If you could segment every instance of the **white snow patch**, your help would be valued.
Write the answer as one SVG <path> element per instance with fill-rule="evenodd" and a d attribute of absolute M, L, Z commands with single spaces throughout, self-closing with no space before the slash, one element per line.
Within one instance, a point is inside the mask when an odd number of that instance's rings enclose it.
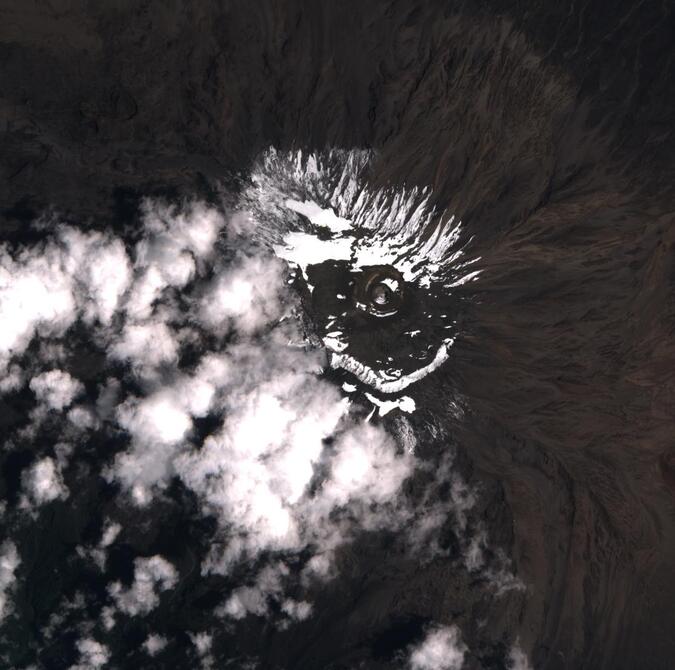
<path fill-rule="evenodd" d="M 447 345 L 443 343 L 439 348 L 433 360 L 425 366 L 406 375 L 395 378 L 391 378 L 382 371 L 376 370 L 347 354 L 333 353 L 330 359 L 330 363 L 333 368 L 341 368 L 351 373 L 361 382 L 384 394 L 400 392 L 412 384 L 422 379 L 440 367 L 449 357 Z"/>
<path fill-rule="evenodd" d="M 332 209 L 323 209 L 317 203 L 309 201 L 302 202 L 289 199 L 285 203 L 288 208 L 301 214 L 306 217 L 315 225 L 328 228 L 334 233 L 338 233 L 346 231 L 352 228 L 352 223 L 347 219 L 337 216 Z"/>
<path fill-rule="evenodd" d="M 312 234 L 298 232 L 290 232 L 283 237 L 284 245 L 274 245 L 274 251 L 278 257 L 295 264 L 302 270 L 303 276 L 307 279 L 307 267 L 323 263 L 329 260 L 350 260 L 352 253 L 352 239 L 347 237 L 322 240 Z"/>
<path fill-rule="evenodd" d="M 336 353 L 340 353 L 348 348 L 349 344 L 345 340 L 341 331 L 334 331 L 324 336 L 322 340 L 327 349 Z"/>
<path fill-rule="evenodd" d="M 383 416 L 395 409 L 398 409 L 407 413 L 415 412 L 416 406 L 414 399 L 407 396 L 403 396 L 394 400 L 389 401 L 385 400 L 381 400 L 369 393 L 364 394 L 373 404 L 377 406 L 380 415 Z"/>

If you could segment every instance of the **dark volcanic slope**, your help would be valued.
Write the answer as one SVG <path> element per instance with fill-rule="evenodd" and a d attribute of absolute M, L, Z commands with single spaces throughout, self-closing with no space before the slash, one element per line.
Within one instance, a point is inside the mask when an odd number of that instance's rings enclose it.
<path fill-rule="evenodd" d="M 458 341 L 445 383 L 463 396 L 470 411 L 462 425 L 451 424 L 468 463 L 502 507 L 487 517 L 491 534 L 509 542 L 515 569 L 529 588 L 519 607 L 504 614 L 504 626 L 519 637 L 536 668 L 672 668 L 675 656 L 675 477 L 674 210 L 675 17 L 667 2 L 404 2 L 116 3 L 3 3 L 0 30 L 1 180 L 2 238 L 20 238 L 24 224 L 47 206 L 100 227 L 124 220 L 142 194 L 211 195 L 267 146 L 372 147 L 379 152 L 374 182 L 432 185 L 437 202 L 461 218 L 484 273 L 470 289 L 463 336 Z M 471 607 L 463 595 L 452 606 L 456 617 Z M 443 400 L 429 400 L 429 411 L 444 416 Z"/>

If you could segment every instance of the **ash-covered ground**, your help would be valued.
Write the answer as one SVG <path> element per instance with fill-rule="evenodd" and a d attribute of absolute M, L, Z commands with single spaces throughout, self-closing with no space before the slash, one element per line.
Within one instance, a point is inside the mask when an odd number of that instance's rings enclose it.
<path fill-rule="evenodd" d="M 0 666 L 10 668 L 240 668 L 280 670 L 671 669 L 675 655 L 675 486 L 673 249 L 675 245 L 674 11 L 665 3 L 294 2 L 2 3 L 0 18 Z"/>

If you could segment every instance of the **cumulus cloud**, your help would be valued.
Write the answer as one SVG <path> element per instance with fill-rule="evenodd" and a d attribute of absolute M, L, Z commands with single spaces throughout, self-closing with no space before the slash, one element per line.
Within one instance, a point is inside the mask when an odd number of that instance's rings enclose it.
<path fill-rule="evenodd" d="M 467 649 L 461 640 L 460 630 L 455 626 L 445 626 L 430 630 L 423 641 L 411 650 L 409 661 L 410 670 L 461 670 Z"/>
<path fill-rule="evenodd" d="M 213 642 L 213 635 L 206 632 L 200 632 L 189 634 L 198 656 L 201 668 L 204 670 L 211 670 L 214 666 L 214 659 L 211 653 L 210 654 Z"/>
<path fill-rule="evenodd" d="M 92 430 L 98 426 L 97 418 L 90 408 L 82 406 L 76 406 L 69 410 L 67 417 L 69 422 L 80 431 Z"/>
<path fill-rule="evenodd" d="M 71 376 L 66 372 L 59 370 L 50 370 L 31 379 L 29 386 L 38 400 L 44 403 L 51 409 L 59 411 L 69 406 L 77 395 L 82 392 L 83 388 L 82 384 Z"/>
<path fill-rule="evenodd" d="M 117 408 L 116 415 L 120 426 L 129 432 L 132 438 L 131 448 L 117 457 L 114 467 L 114 476 L 130 490 L 136 502 L 140 504 L 147 503 L 151 498 L 150 487 L 165 484 L 169 475 L 173 472 L 173 458 L 178 452 L 192 426 L 193 417 L 204 416 L 209 410 L 215 389 L 209 382 L 198 378 L 183 378 L 171 386 L 167 386 L 144 398 L 129 398 Z"/>
<path fill-rule="evenodd" d="M 109 586 L 108 591 L 115 604 L 120 611 L 130 616 L 144 615 L 148 613 L 159 604 L 159 593 L 171 589 L 177 584 L 178 574 L 174 566 L 158 554 L 149 558 L 140 558 L 135 560 L 134 581 L 130 587 L 126 588 L 118 581 Z"/>
<path fill-rule="evenodd" d="M 155 302 L 167 287 L 184 287 L 198 272 L 201 264 L 212 251 L 225 219 L 215 210 L 196 204 L 182 208 L 146 201 L 143 207 L 143 236 L 133 250 L 133 261 L 128 256 L 122 241 L 97 231 L 81 231 L 69 226 L 55 224 L 54 236 L 42 244 L 13 251 L 6 245 L 0 246 L 0 322 L 4 323 L 0 336 L 0 364 L 4 369 L 14 357 L 22 354 L 35 334 L 60 337 L 80 316 L 88 326 L 109 326 L 116 312 L 122 309 L 130 321 L 139 322 L 151 318 Z M 134 330 L 131 324 L 112 353 L 131 358 L 147 340 L 149 329 Z M 172 352 L 168 334 L 155 323 L 156 333 L 164 338 L 161 354 L 148 347 L 146 353 L 168 357 Z"/>
<path fill-rule="evenodd" d="M 331 464 L 331 476 L 322 488 L 322 494 L 319 506 L 327 504 L 331 507 L 345 505 L 354 499 L 367 505 L 386 502 L 394 497 L 405 478 L 411 473 L 412 462 L 408 455 L 398 453 L 393 439 L 381 429 L 367 423 L 360 423 L 354 429 L 342 434 L 339 438 Z"/>
<path fill-rule="evenodd" d="M 323 440 L 331 434 L 347 409 L 337 392 L 327 386 L 312 384 L 308 368 L 312 363 L 294 355 L 299 370 L 295 373 L 284 372 L 281 377 L 276 377 L 279 362 L 276 354 L 264 356 L 264 351 L 254 352 L 247 349 L 238 350 L 238 373 L 252 382 L 248 388 L 239 386 L 238 393 L 227 397 L 227 421 L 220 431 L 208 437 L 201 448 L 182 455 L 176 460 L 176 468 L 183 481 L 200 495 L 206 506 L 217 513 L 224 523 L 233 523 L 238 530 L 249 534 L 249 548 L 256 551 L 266 547 L 298 547 L 300 528 L 291 508 L 302 496 L 314 473 L 313 464 L 317 463 L 324 449 Z M 261 353 L 271 369 L 261 368 Z"/>
<path fill-rule="evenodd" d="M 100 540 L 96 546 L 88 550 L 82 547 L 78 547 L 78 553 L 82 556 L 89 556 L 96 564 L 100 570 L 104 570 L 106 566 L 108 548 L 114 543 L 122 529 L 122 527 L 119 523 L 113 522 L 107 519 L 104 525 L 102 534 Z"/>
<path fill-rule="evenodd" d="M 99 546 L 103 548 L 107 548 L 114 542 L 121 531 L 123 527 L 118 523 L 107 520 L 105 524 Z"/>
<path fill-rule="evenodd" d="M 110 653 L 107 647 L 92 638 L 81 638 L 76 644 L 79 654 L 79 659 L 78 663 L 70 668 L 70 670 L 96 670 L 105 666 L 108 662 L 110 658 Z"/>
<path fill-rule="evenodd" d="M 15 585 L 15 573 L 21 562 L 16 545 L 10 541 L 5 541 L 0 547 L 0 624 L 11 611 L 10 595 Z"/>
<path fill-rule="evenodd" d="M 509 670 L 532 670 L 532 666 L 530 665 L 528 657 L 520 647 L 518 642 L 511 647 L 509 654 L 508 663 Z"/>
<path fill-rule="evenodd" d="M 59 237 L 63 250 L 62 266 L 65 272 L 74 279 L 75 284 L 74 289 L 84 320 L 89 323 L 99 322 L 104 325 L 109 324 L 118 305 L 131 280 L 131 266 L 123 244 L 119 239 L 111 238 L 99 232 L 83 233 L 71 227 L 62 227 Z"/>
<path fill-rule="evenodd" d="M 454 451 L 446 450 L 441 459 L 433 465 L 433 471 L 424 463 L 418 463 L 418 472 L 424 473 L 427 480 L 422 498 L 418 503 L 416 513 L 407 526 L 406 536 L 411 549 L 425 560 L 430 560 L 447 554 L 448 550 L 441 547 L 439 543 L 441 528 L 450 520 L 462 550 L 465 566 L 471 570 L 476 570 L 483 561 L 482 544 L 476 549 L 474 545 L 474 535 L 477 531 L 467 529 L 468 516 L 477 502 L 477 492 L 470 487 L 454 469 Z M 412 439 L 404 427 L 403 438 L 405 444 Z M 479 532 L 482 542 L 483 535 Z M 476 553 L 480 549 L 480 554 Z"/>
<path fill-rule="evenodd" d="M 213 637 L 209 634 L 205 632 L 198 633 L 189 635 L 199 655 L 202 656 L 206 654 L 210 651 L 212 645 Z"/>
<path fill-rule="evenodd" d="M 227 600 L 217 611 L 219 616 L 235 619 L 241 619 L 250 614 L 261 616 L 267 616 L 270 610 L 270 604 L 275 601 L 290 621 L 302 621 L 310 616 L 312 609 L 311 603 L 283 597 L 284 589 L 284 580 L 289 574 L 289 569 L 282 561 L 272 565 L 267 565 L 257 576 L 253 585 L 235 588 Z"/>
<path fill-rule="evenodd" d="M 130 318 L 137 321 L 149 318 L 152 314 L 154 304 L 166 287 L 182 288 L 196 275 L 200 264 L 212 251 L 220 230 L 224 224 L 222 216 L 214 209 L 194 204 L 182 210 L 172 205 L 164 205 L 147 200 L 143 205 L 143 216 L 145 237 L 136 244 L 134 266 L 136 277 L 125 304 L 125 310 Z"/>
<path fill-rule="evenodd" d="M 152 657 L 156 656 L 159 653 L 167 646 L 168 640 L 164 637 L 157 634 L 149 634 L 144 643 L 143 642 L 143 647 L 147 654 Z"/>
<path fill-rule="evenodd" d="M 230 529 L 231 539 L 221 551 L 214 550 L 207 569 L 225 573 L 233 563 L 245 556 L 252 557 L 266 550 L 298 550 L 319 539 L 324 546 L 334 546 L 338 529 L 330 520 L 331 511 L 343 505 L 362 506 L 364 525 L 369 517 L 365 512 L 369 505 L 390 502 L 413 466 L 408 454 L 400 453 L 396 444 L 381 428 L 351 419 L 346 401 L 334 387 L 315 376 L 317 360 L 312 354 L 279 346 L 280 342 L 266 342 L 264 347 L 239 346 L 232 349 L 229 361 L 236 374 L 231 377 L 237 389 L 224 397 L 225 420 L 221 429 L 209 436 L 201 447 L 181 453 L 175 460 L 174 466 L 182 481 L 200 496 L 206 510 L 217 515 L 223 527 Z M 326 473 L 310 491 L 321 465 Z M 325 442 L 329 436 L 337 439 L 331 450 Z"/>
<path fill-rule="evenodd" d="M 134 399 L 123 404 L 118 410 L 118 417 L 120 425 L 125 428 L 137 439 L 149 442 L 154 441 L 166 444 L 170 444 L 181 440 L 191 425 L 188 413 L 183 409 L 180 400 L 169 393 L 160 392 L 144 399 Z"/>
<path fill-rule="evenodd" d="M 6 365 L 12 357 L 22 354 L 35 334 L 59 336 L 81 315 L 88 323 L 100 322 L 107 326 L 130 280 L 130 267 L 122 242 L 97 232 L 84 233 L 68 226 L 57 226 L 57 232 L 53 239 L 34 248 L 23 248 L 13 255 L 8 246 L 0 246 L 0 322 L 4 323 L 0 336 L 0 364 Z"/>
<path fill-rule="evenodd" d="M 47 624 L 42 627 L 40 633 L 45 640 L 52 640 L 60 635 L 63 628 L 72 617 L 85 609 L 86 605 L 85 597 L 82 591 L 76 591 L 71 598 L 62 597 L 57 607 L 51 612 Z"/>
<path fill-rule="evenodd" d="M 312 604 L 306 601 L 298 601 L 287 597 L 282 603 L 281 606 L 282 611 L 290 618 L 294 620 L 301 621 L 306 619 L 312 614 Z"/>
<path fill-rule="evenodd" d="M 240 333 L 247 334 L 253 333 L 281 316 L 283 307 L 280 299 L 279 290 L 283 285 L 285 269 L 281 262 L 275 258 L 263 258 L 256 256 L 245 256 L 232 268 L 220 274 L 207 288 L 201 301 L 199 314 L 203 323 L 210 328 L 218 330 L 233 329 Z"/>
<path fill-rule="evenodd" d="M 126 325 L 119 339 L 109 351 L 112 356 L 132 363 L 141 367 L 149 366 L 153 367 L 176 359 L 178 350 L 178 343 L 166 324 L 159 322 L 147 322 L 142 324 L 130 324 Z"/>
<path fill-rule="evenodd" d="M 38 328 L 45 334 L 62 334 L 76 319 L 77 309 L 73 291 L 73 280 L 62 268 L 63 254 L 56 245 L 50 244 L 45 247 L 41 255 L 32 255 L 24 250 L 13 259 L 6 247 L 0 247 L 0 321 L 4 325 L 0 332 L 0 355 L 6 364 L 10 356 L 23 353 Z"/>
<path fill-rule="evenodd" d="M 6 372 L 0 376 L 0 394 L 2 394 L 17 390 L 24 384 L 24 376 L 23 372 L 17 364 L 10 366 Z M 2 369 L 0 366 L 0 373 L 2 373 Z"/>
<path fill-rule="evenodd" d="M 46 457 L 37 461 L 23 473 L 22 480 L 25 496 L 24 503 L 25 507 L 39 506 L 56 500 L 67 498 L 69 493 L 64 483 L 57 464 L 52 458 Z"/>

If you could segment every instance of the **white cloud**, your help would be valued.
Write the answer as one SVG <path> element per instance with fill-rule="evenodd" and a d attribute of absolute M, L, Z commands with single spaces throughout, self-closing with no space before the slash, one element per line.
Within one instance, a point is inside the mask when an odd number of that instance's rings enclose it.
<path fill-rule="evenodd" d="M 191 417 L 186 411 L 179 399 L 168 393 L 161 391 L 147 398 L 128 400 L 117 409 L 117 417 L 120 425 L 130 433 L 133 441 L 131 450 L 117 456 L 115 464 L 115 476 L 130 488 L 136 487 L 137 502 L 143 502 L 146 488 L 165 480 L 170 470 L 171 448 L 180 443 L 192 425 Z"/>
<path fill-rule="evenodd" d="M 226 573 L 232 564 L 245 556 L 252 557 L 265 550 L 298 550 L 312 544 L 325 560 L 335 547 L 350 540 L 352 530 L 339 520 L 332 521 L 331 513 L 342 506 L 351 506 L 358 521 L 354 528 L 373 528 L 400 522 L 399 516 L 379 513 L 380 506 L 395 505 L 402 483 L 412 470 L 412 459 L 408 453 L 399 453 L 396 444 L 380 427 L 358 423 L 353 426 L 345 414 L 346 406 L 333 388 L 315 380 L 286 376 L 291 389 L 279 380 L 253 388 L 248 395 L 243 388 L 222 430 L 207 439 L 201 449 L 180 455 L 176 460 L 176 470 L 186 484 L 201 495 L 206 508 L 220 517 L 223 528 L 229 528 L 234 534 L 222 550 L 215 548 L 204 569 Z M 260 613 L 265 611 L 260 587 L 243 588 L 234 593 L 228 607 L 230 616 L 242 616 L 247 612 Z M 326 469 L 327 479 L 311 493 L 308 488 L 321 462 Z M 330 451 L 325 449 L 324 438 L 333 435 L 341 421 L 346 423 Z M 316 575 L 327 576 L 330 572 L 317 560 L 312 565 Z"/>
<path fill-rule="evenodd" d="M 155 266 L 151 266 L 143 269 L 139 276 L 135 281 L 125 304 L 125 311 L 128 316 L 133 319 L 140 320 L 149 318 L 152 314 L 153 304 L 159 298 L 162 291 L 169 284 Z M 185 283 L 188 280 L 193 269 L 193 264 L 188 255 L 187 260 L 188 265 L 186 272 Z"/>
<path fill-rule="evenodd" d="M 467 648 L 462 642 L 459 630 L 456 626 L 437 627 L 428 632 L 425 638 L 419 645 L 412 649 L 409 660 L 410 670 L 460 670 L 464 662 L 464 658 Z"/>
<path fill-rule="evenodd" d="M 145 319 L 151 316 L 154 303 L 166 287 L 171 286 L 179 288 L 185 286 L 196 274 L 199 262 L 210 254 L 224 223 L 222 216 L 215 210 L 195 203 L 183 212 L 174 206 L 158 204 L 148 200 L 143 205 L 144 230 L 147 236 L 138 243 L 135 250 L 135 267 L 137 276 L 124 308 L 133 320 Z"/>
<path fill-rule="evenodd" d="M 297 352 L 262 348 L 256 349 L 249 346 L 233 350 L 231 360 L 237 372 L 232 377 L 233 393 L 226 395 L 226 420 L 222 429 L 206 439 L 201 449 L 180 455 L 175 462 L 176 471 L 187 485 L 200 495 L 207 509 L 215 511 L 225 524 L 232 524 L 248 537 L 238 547 L 256 552 L 266 547 L 291 548 L 299 546 L 298 519 L 291 508 L 303 495 L 324 448 L 323 440 L 335 430 L 346 409 L 337 390 L 308 375 L 315 361 Z M 296 365 L 294 373 L 281 366 L 283 361 Z"/>
<path fill-rule="evenodd" d="M 95 407 L 96 413 L 99 418 L 103 420 L 108 420 L 115 413 L 121 392 L 120 381 L 114 378 L 109 378 L 99 389 Z"/>
<path fill-rule="evenodd" d="M 190 634 L 190 637 L 199 655 L 202 656 L 206 654 L 210 651 L 212 644 L 213 640 L 213 636 L 205 632 L 201 632 L 194 634 Z"/>
<path fill-rule="evenodd" d="M 472 535 L 467 546 L 464 551 L 465 564 L 470 571 L 476 571 L 483 567 L 485 562 L 484 551 L 487 545 L 487 535 L 485 531 L 481 529 Z"/>
<path fill-rule="evenodd" d="M 98 423 L 96 417 L 88 407 L 80 406 L 73 407 L 66 416 L 71 424 L 81 431 L 90 430 L 98 426 Z"/>
<path fill-rule="evenodd" d="M 527 656 L 520 647 L 518 642 L 511 647 L 509 654 L 509 670 L 532 670 L 532 666 L 530 664 Z"/>
<path fill-rule="evenodd" d="M 153 657 L 163 650 L 168 643 L 168 640 L 164 637 L 157 634 L 150 634 L 148 636 L 143 644 L 143 648 L 149 656 Z"/>
<path fill-rule="evenodd" d="M 393 427 L 393 431 L 398 441 L 409 454 L 414 454 L 417 444 L 417 438 L 412 425 L 408 419 L 402 415 L 399 415 L 394 418 Z"/>
<path fill-rule="evenodd" d="M 491 557 L 485 552 L 489 545 L 487 532 L 481 520 L 469 522 L 469 514 L 478 501 L 478 491 L 466 483 L 453 467 L 453 452 L 448 450 L 440 461 L 431 468 L 428 463 L 417 462 L 418 472 L 423 472 L 429 481 L 424 486 L 422 499 L 411 513 L 406 525 L 406 538 L 411 552 L 424 561 L 429 561 L 439 556 L 447 555 L 453 547 L 441 547 L 442 528 L 451 521 L 451 528 L 458 542 L 465 568 L 472 572 L 480 571 L 481 576 L 488 581 L 497 597 L 513 589 L 523 590 L 525 586 L 512 572 L 509 560 L 501 549 L 492 547 Z M 409 437 L 404 433 L 401 440 L 405 443 Z"/>
<path fill-rule="evenodd" d="M 165 323 L 157 322 L 147 322 L 140 325 L 130 324 L 126 325 L 122 332 L 120 339 L 113 345 L 110 351 L 110 355 L 121 360 L 126 360 L 142 369 L 146 366 L 155 367 L 163 363 L 175 361 L 177 357 L 178 345 L 174 336 Z"/>
<path fill-rule="evenodd" d="M 151 499 L 150 489 L 156 485 L 164 485 L 173 470 L 173 460 L 180 451 L 192 426 L 192 418 L 206 415 L 214 398 L 215 388 L 209 382 L 197 377 L 181 377 L 171 386 L 165 386 L 153 394 L 143 398 L 130 398 L 117 407 L 116 414 L 119 424 L 130 433 L 132 440 L 131 449 L 116 456 L 113 472 L 114 476 L 132 491 L 136 503 L 143 504 Z"/>
<path fill-rule="evenodd" d="M 80 591 L 76 591 L 70 599 L 64 596 L 61 597 L 59 603 L 52 611 L 46 624 L 41 629 L 41 635 L 46 640 L 52 640 L 60 634 L 63 630 L 63 626 L 67 619 L 75 613 L 83 610 L 86 606 L 85 595 Z"/>
<path fill-rule="evenodd" d="M 103 531 L 99 546 L 105 548 L 109 547 L 116 539 L 123 527 L 118 523 L 106 520 Z"/>
<path fill-rule="evenodd" d="M 173 565 L 160 556 L 156 555 L 149 558 L 139 558 L 135 560 L 134 580 L 130 588 L 124 588 L 120 582 L 115 582 L 109 586 L 108 591 L 119 610 L 130 616 L 134 616 L 147 614 L 159 604 L 159 593 L 173 588 L 176 584 L 178 579 L 178 573 Z"/>
<path fill-rule="evenodd" d="M 59 370 L 51 370 L 34 377 L 30 382 L 29 387 L 35 394 L 38 400 L 44 403 L 51 409 L 59 411 L 69 406 L 77 395 L 83 391 L 83 385 L 66 372 Z"/>
<path fill-rule="evenodd" d="M 399 454 L 392 438 L 383 431 L 367 423 L 362 423 L 340 437 L 335 450 L 336 454 L 332 462 L 330 479 L 322 486 L 322 498 L 332 506 L 344 505 L 356 498 L 368 504 L 392 500 L 396 495 L 403 481 L 411 472 L 411 461 L 408 454 Z"/>
<path fill-rule="evenodd" d="M 13 365 L 2 375 L 2 368 L 0 365 L 0 394 L 2 394 L 17 390 L 24 384 L 24 373 L 18 365 Z M 1 362 L 1 354 L 0 356 L 0 364 Z"/>
<path fill-rule="evenodd" d="M 101 623 L 103 627 L 106 631 L 110 631 L 114 628 L 116 623 L 115 619 L 115 615 L 116 611 L 114 606 L 109 605 L 102 608 L 100 616 Z"/>
<path fill-rule="evenodd" d="M 284 265 L 274 257 L 246 256 L 235 265 L 217 276 L 206 290 L 200 305 L 200 316 L 203 323 L 210 328 L 217 330 L 232 328 L 240 333 L 251 334 L 273 321 L 279 319 L 282 314 L 283 306 L 279 289 L 283 287 Z"/>
<path fill-rule="evenodd" d="M 17 255 L 16 259 L 12 258 L 6 248 L 0 246 L 0 323 L 4 324 L 0 332 L 0 362 L 7 362 L 11 356 L 23 353 L 38 328 L 44 334 L 59 335 L 76 320 L 77 311 L 71 278 L 62 268 L 63 254 L 57 246 L 51 243 L 33 255 L 30 250 L 24 250 Z"/>
<path fill-rule="evenodd" d="M 218 611 L 221 616 L 227 616 L 236 619 L 241 619 L 250 614 L 261 616 L 267 615 L 268 611 L 267 594 L 258 588 L 252 587 L 237 587 L 223 606 Z"/>
<path fill-rule="evenodd" d="M 110 653 L 107 647 L 92 638 L 84 638 L 77 641 L 77 646 L 80 656 L 78 664 L 71 666 L 70 670 L 97 670 L 105 666 L 108 662 L 110 658 Z"/>
<path fill-rule="evenodd" d="M 197 633 L 191 633 L 189 634 L 193 644 L 199 657 L 200 667 L 204 670 L 213 670 L 215 661 L 212 654 L 210 653 L 213 641 L 213 635 L 206 632 L 201 632 Z"/>
<path fill-rule="evenodd" d="M 67 226 L 57 226 L 55 237 L 42 245 L 23 249 L 12 258 L 7 247 L 0 246 L 0 322 L 4 323 L 0 335 L 0 364 L 6 365 L 11 357 L 22 354 L 36 332 L 42 335 L 61 336 L 80 314 L 91 325 L 97 320 L 104 325 L 108 325 L 130 280 L 130 268 L 122 243 L 97 232 L 84 233 Z"/>
<path fill-rule="evenodd" d="M 92 324 L 98 319 L 104 326 L 109 324 L 123 294 L 129 285 L 131 278 L 131 267 L 122 242 L 117 239 L 111 239 L 98 232 L 83 233 L 71 227 L 63 227 L 60 231 L 59 238 L 64 248 L 63 261 L 64 270 L 77 281 L 76 290 L 85 321 Z"/>
<path fill-rule="evenodd" d="M 174 205 L 158 202 L 147 198 L 142 204 L 142 209 L 145 231 L 150 234 L 152 242 L 145 250 L 146 257 L 156 257 L 175 261 L 176 250 L 180 251 L 187 250 L 199 259 L 209 255 L 225 222 L 221 214 L 215 209 L 197 202 L 190 203 L 180 208 Z"/>
<path fill-rule="evenodd" d="M 21 562 L 16 546 L 12 541 L 5 541 L 0 547 L 0 624 L 11 611 L 11 606 L 9 596 L 14 587 L 15 581 L 15 573 Z"/>
<path fill-rule="evenodd" d="M 241 619 L 250 614 L 261 616 L 267 615 L 269 608 L 269 599 L 278 597 L 283 592 L 283 581 L 289 572 L 284 563 L 280 562 L 274 565 L 266 566 L 258 575 L 254 585 L 236 588 L 224 604 L 217 611 L 220 616 L 225 616 L 236 619 Z"/>
<path fill-rule="evenodd" d="M 22 475 L 22 482 L 26 498 L 23 503 L 24 507 L 39 506 L 51 502 L 57 499 L 64 499 L 68 497 L 69 492 L 63 481 L 59 468 L 53 459 L 48 456 L 32 464 Z"/>
<path fill-rule="evenodd" d="M 298 621 L 302 621 L 308 618 L 312 612 L 312 604 L 306 601 L 299 601 L 287 598 L 283 602 L 281 606 L 282 610 L 292 619 Z"/>
<path fill-rule="evenodd" d="M 111 522 L 108 518 L 104 525 L 102 535 L 98 545 L 89 550 L 78 548 L 79 555 L 87 555 L 91 557 L 99 568 L 104 571 L 106 564 L 108 547 L 112 545 L 123 528 L 119 523 Z"/>

